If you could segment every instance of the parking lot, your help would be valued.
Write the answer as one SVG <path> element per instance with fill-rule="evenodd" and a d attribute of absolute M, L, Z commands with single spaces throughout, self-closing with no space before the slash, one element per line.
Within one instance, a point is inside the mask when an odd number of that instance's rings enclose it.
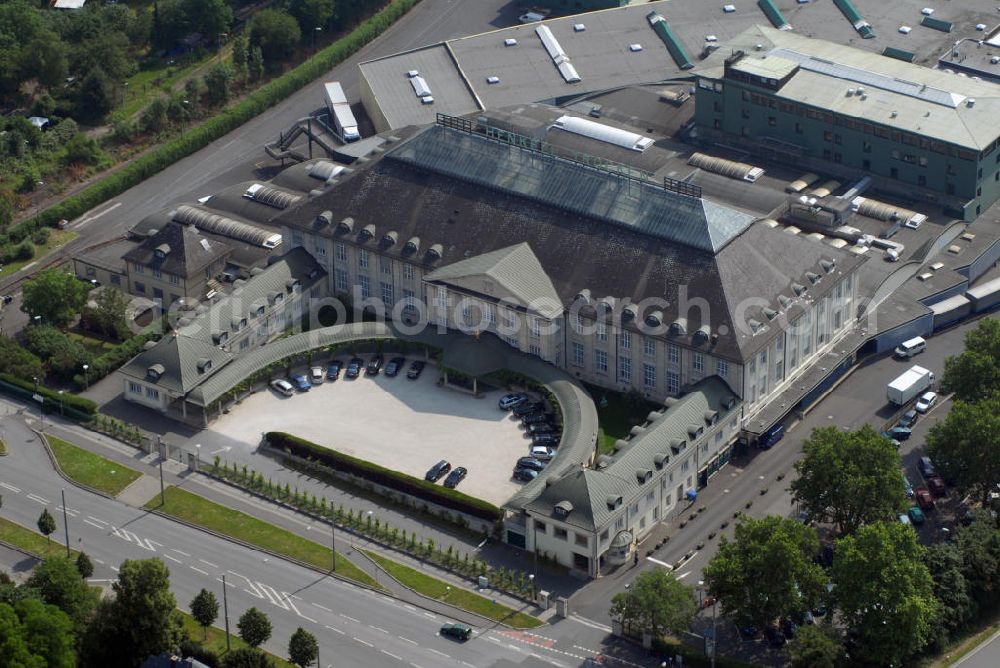
<path fill-rule="evenodd" d="M 513 418 L 496 405 L 503 391 L 483 393 L 481 397 L 437 386 L 439 373 L 431 362 L 416 381 L 406 378 L 405 370 L 395 377 L 361 375 L 357 380 L 345 379 L 343 371 L 338 380 L 312 386 L 310 390 L 285 397 L 270 389 L 255 392 L 208 428 L 224 440 L 244 443 L 253 449 L 264 431 L 284 431 L 374 463 L 422 478 L 429 468 L 443 458 L 454 467 L 463 466 L 470 472 L 456 489 L 500 506 L 521 487 L 510 477 L 516 458 L 527 455 L 530 441 Z M 308 368 L 294 371 L 308 373 Z"/>

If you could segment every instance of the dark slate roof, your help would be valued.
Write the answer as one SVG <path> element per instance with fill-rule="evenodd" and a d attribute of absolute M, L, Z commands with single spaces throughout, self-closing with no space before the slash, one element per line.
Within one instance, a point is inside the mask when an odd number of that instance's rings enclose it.
<path fill-rule="evenodd" d="M 157 269 L 170 274 L 186 277 L 195 275 L 203 270 L 208 265 L 231 252 L 231 247 L 223 242 L 205 237 L 193 226 L 172 222 L 144 241 L 140 245 L 123 256 L 125 261 L 139 264 Z"/>
<path fill-rule="evenodd" d="M 671 447 L 681 441 L 686 443 L 684 450 L 689 451 L 702 441 L 690 438 L 689 429 L 693 426 L 708 427 L 706 413 L 715 413 L 718 422 L 724 422 L 733 412 L 738 412 L 741 404 L 727 384 L 715 375 L 701 381 L 688 393 L 671 406 L 650 415 L 652 420 L 646 423 L 644 431 L 632 437 L 611 457 L 598 459 L 597 468 L 574 469 L 548 482 L 537 498 L 526 504 L 525 509 L 544 516 L 552 516 L 556 505 L 569 501 L 573 509 L 561 522 L 592 531 L 607 525 L 613 516 L 622 512 L 632 498 L 644 488 L 651 488 L 656 480 L 640 482 L 638 472 L 653 472 L 670 463 L 661 456 L 673 457 L 678 454 Z M 608 501 L 622 497 L 622 504 L 616 507 Z"/>
<path fill-rule="evenodd" d="M 804 272 L 823 274 L 821 260 L 836 260 L 837 273 L 852 271 L 864 258 L 799 235 L 790 235 L 761 222 L 752 224 L 716 254 L 623 226 L 516 193 L 510 188 L 484 186 L 383 156 L 353 166 L 356 170 L 325 192 L 286 211 L 273 222 L 315 233 L 314 221 L 321 212 L 330 211 L 333 223 L 319 233 L 348 239 L 401 259 L 434 269 L 526 242 L 548 275 L 561 301 L 567 308 L 584 288 L 596 298 L 607 296 L 638 302 L 649 297 L 666 301 L 663 321 L 668 324 L 678 318 L 679 291 L 708 300 L 709 312 L 694 307 L 686 314 L 688 339 L 704 325 L 719 337 L 710 343 L 713 355 L 733 360 L 743 360 L 772 337 L 738 335 L 748 327 L 733 323 L 737 301 L 747 296 L 766 299 L 778 310 L 778 293 L 793 297 L 791 283 L 808 284 Z M 834 285 L 827 279 L 810 288 L 807 298 L 818 298 Z M 379 245 L 378 239 L 395 230 L 400 242 L 388 248 Z M 402 240 L 419 237 L 420 252 L 409 254 Z M 339 232 L 337 222 L 349 217 L 355 220 L 352 233 Z M 745 317 L 767 322 L 759 306 L 747 308 Z M 425 250 L 440 243 L 441 259 L 431 258 Z M 375 225 L 375 235 L 367 239 L 358 232 L 367 225 Z M 409 132 L 397 132 L 404 147 Z M 768 323 L 769 327 L 784 325 L 781 319 Z M 510 173 L 510 179 L 519 178 L 517 170 Z"/>

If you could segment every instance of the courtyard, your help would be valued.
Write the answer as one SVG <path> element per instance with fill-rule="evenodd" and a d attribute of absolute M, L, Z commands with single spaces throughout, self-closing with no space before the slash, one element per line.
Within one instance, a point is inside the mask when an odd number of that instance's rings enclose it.
<path fill-rule="evenodd" d="M 431 362 L 416 381 L 407 378 L 405 369 L 396 377 L 362 375 L 354 380 L 346 379 L 342 371 L 339 380 L 313 385 L 310 390 L 285 397 L 268 388 L 255 392 L 211 424 L 200 440 L 245 444 L 249 450 L 256 447 L 265 431 L 284 431 L 313 442 L 422 479 L 429 468 L 442 459 L 468 469 L 468 476 L 458 485 L 457 490 L 500 506 L 521 487 L 510 476 L 517 458 L 528 454 L 530 441 L 509 413 L 499 409 L 497 403 L 504 391 L 481 392 L 479 397 L 437 385 L 439 373 Z M 296 369 L 295 373 L 308 373 L 308 369 Z"/>

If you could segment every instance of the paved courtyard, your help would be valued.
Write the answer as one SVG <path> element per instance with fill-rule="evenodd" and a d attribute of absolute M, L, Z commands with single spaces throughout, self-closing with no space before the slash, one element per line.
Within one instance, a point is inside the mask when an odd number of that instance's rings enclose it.
<path fill-rule="evenodd" d="M 404 372 L 395 378 L 363 376 L 355 380 L 340 379 L 313 386 L 310 391 L 285 398 L 270 390 L 254 393 L 206 429 L 223 440 L 245 443 L 250 449 L 258 444 L 263 431 L 285 431 L 321 445 L 421 478 L 434 463 L 446 458 L 454 467 L 465 466 L 470 473 L 457 489 L 500 506 L 521 486 L 510 478 L 516 458 L 527 455 L 530 442 L 510 414 L 497 408 L 500 391 L 485 393 L 481 398 L 437 386 L 438 370 L 430 363 L 417 381 L 407 379 Z M 199 436 L 199 440 L 213 441 L 212 437 Z"/>

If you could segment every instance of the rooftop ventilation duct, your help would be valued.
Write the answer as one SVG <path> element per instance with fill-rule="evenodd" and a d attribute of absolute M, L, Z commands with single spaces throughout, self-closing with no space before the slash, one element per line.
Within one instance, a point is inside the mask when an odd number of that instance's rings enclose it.
<path fill-rule="evenodd" d="M 346 170 L 346 167 L 324 160 L 320 160 L 309 166 L 308 176 L 319 180 L 328 181 L 334 178 Z"/>
<path fill-rule="evenodd" d="M 535 31 L 563 79 L 568 83 L 575 83 L 582 80 L 571 63 L 569 57 L 563 50 L 557 39 L 554 36 L 548 26 L 544 25 L 537 26 Z"/>
<path fill-rule="evenodd" d="M 270 249 L 280 245 L 282 241 L 281 235 L 273 233 L 243 222 L 188 205 L 182 205 L 172 214 L 173 221 L 188 225 L 193 225 L 199 230 L 216 234 Z"/>
<path fill-rule="evenodd" d="M 552 127 L 561 130 L 620 147 L 638 152 L 643 152 L 654 143 L 653 139 L 645 136 L 579 117 L 565 115 L 556 119 Z"/>
<path fill-rule="evenodd" d="M 752 182 L 757 181 L 764 173 L 763 169 L 755 166 L 695 152 L 688 160 L 688 164 L 705 170 L 709 172 L 719 174 L 730 178 Z"/>
<path fill-rule="evenodd" d="M 787 309 L 791 305 L 792 301 L 789 297 L 779 294 L 777 298 L 779 303 L 783 309 Z"/>
<path fill-rule="evenodd" d="M 765 317 L 769 320 L 773 320 L 779 315 L 778 311 L 768 307 L 764 307 L 762 310 Z"/>
<path fill-rule="evenodd" d="M 296 203 L 301 200 L 301 196 L 294 194 L 269 186 L 265 186 L 261 184 L 252 184 L 244 193 L 243 197 L 271 207 L 283 210 Z"/>

